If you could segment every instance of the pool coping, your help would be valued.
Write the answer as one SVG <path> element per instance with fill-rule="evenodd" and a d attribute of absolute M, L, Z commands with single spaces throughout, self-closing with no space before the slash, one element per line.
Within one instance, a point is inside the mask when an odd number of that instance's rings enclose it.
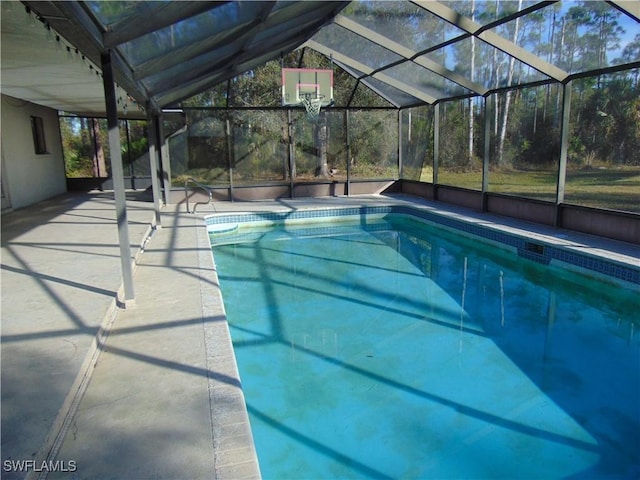
<path fill-rule="evenodd" d="M 219 231 L 233 231 L 239 222 L 261 221 L 266 224 L 285 221 L 293 222 L 315 218 L 334 218 L 337 209 L 343 217 L 362 214 L 385 215 L 394 210 L 403 214 L 416 215 L 423 220 L 453 231 L 463 228 L 467 233 L 478 234 L 488 242 L 505 246 L 525 258 L 545 264 L 560 263 L 574 271 L 601 276 L 612 273 L 608 278 L 622 286 L 640 291 L 640 247 L 622 242 L 604 240 L 591 236 L 527 223 L 422 201 L 413 197 L 362 196 L 362 204 L 357 197 L 344 197 L 357 205 L 345 206 L 339 198 L 328 200 L 331 204 L 310 200 L 298 202 L 258 202 L 250 204 L 252 211 L 234 211 L 239 208 L 248 208 L 247 202 L 227 208 L 232 211 L 201 214 L 197 220 L 201 228 L 197 229 L 201 284 L 203 318 L 217 321 L 205 321 L 205 346 L 209 371 L 223 372 L 227 379 L 223 383 L 213 377 L 209 377 L 209 392 L 217 479 L 234 478 L 261 478 L 260 469 L 228 325 L 214 257 L 211 251 L 210 231 L 212 225 L 220 225 Z M 542 255 L 526 242 L 545 245 Z M 620 248 L 610 249 L 611 244 Z"/>
<path fill-rule="evenodd" d="M 240 378 L 231 338 L 215 263 L 211 250 L 207 229 L 198 227 L 196 237 L 199 260 L 200 289 L 204 330 L 204 339 L 208 378 L 208 387 L 215 470 L 215 479 L 261 478 L 259 466 Z M 202 219 L 195 219 L 201 226 Z M 211 288 L 212 284 L 218 288 Z"/>
<path fill-rule="evenodd" d="M 266 212 L 244 212 L 210 215 L 204 218 L 209 234 L 220 234 L 234 231 L 240 223 L 258 223 L 266 226 L 279 223 L 290 224 L 311 219 L 329 220 L 350 217 L 397 215 L 408 215 L 448 230 L 472 235 L 492 244 L 511 250 L 519 256 L 546 265 L 555 265 L 587 275 L 595 275 L 606 281 L 620 282 L 630 288 L 640 287 L 640 261 L 635 257 L 617 254 L 613 256 L 611 251 L 591 248 L 584 244 L 567 238 L 567 234 L 560 231 L 553 235 L 532 232 L 485 220 L 479 223 L 477 218 L 439 211 L 432 207 L 388 204 L 375 206 L 304 208 L 294 211 L 287 210 Z"/>

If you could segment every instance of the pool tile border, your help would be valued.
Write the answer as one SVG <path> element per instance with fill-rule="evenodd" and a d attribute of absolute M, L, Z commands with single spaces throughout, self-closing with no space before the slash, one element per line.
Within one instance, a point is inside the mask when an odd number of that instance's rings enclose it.
<path fill-rule="evenodd" d="M 566 242 L 560 247 L 544 237 L 537 235 L 533 238 L 499 229 L 487 222 L 478 223 L 467 219 L 461 219 L 422 208 L 403 205 L 383 205 L 377 206 L 342 207 L 302 209 L 291 211 L 277 211 L 210 215 L 204 218 L 209 233 L 222 233 L 241 223 L 282 223 L 312 219 L 322 219 L 346 217 L 380 215 L 394 214 L 409 215 L 442 227 L 466 233 L 511 248 L 520 256 L 535 262 L 547 265 L 553 262 L 559 262 L 565 266 L 573 267 L 588 272 L 640 286 L 640 265 L 636 267 L 607 258 L 595 256 L 585 252 L 575 250 L 579 245 Z"/>

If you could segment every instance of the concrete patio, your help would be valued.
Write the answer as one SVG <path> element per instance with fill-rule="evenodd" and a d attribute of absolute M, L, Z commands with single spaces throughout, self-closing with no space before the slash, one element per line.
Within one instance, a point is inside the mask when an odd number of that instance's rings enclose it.
<path fill-rule="evenodd" d="M 153 203 L 132 193 L 127 203 L 131 246 L 138 260 L 134 272 L 136 295 L 135 305 L 119 310 L 116 299 L 121 279 L 114 201 L 111 194 L 66 195 L 2 217 L 2 444 L 3 478 L 65 477 L 82 478 L 200 478 L 258 476 L 254 453 L 236 451 L 232 462 L 214 456 L 212 413 L 222 407 L 210 405 L 210 390 L 218 386 L 221 393 L 240 392 L 234 364 L 210 365 L 216 354 L 207 357 L 205 349 L 205 325 L 221 318 L 204 318 L 199 265 L 201 250 L 211 259 L 209 245 L 196 243 L 207 236 L 201 220 L 170 207 L 162 214 L 163 228 L 152 229 Z M 228 419 L 235 436 L 251 442 L 246 416 Z M 235 469 L 225 474 L 228 464 Z"/>

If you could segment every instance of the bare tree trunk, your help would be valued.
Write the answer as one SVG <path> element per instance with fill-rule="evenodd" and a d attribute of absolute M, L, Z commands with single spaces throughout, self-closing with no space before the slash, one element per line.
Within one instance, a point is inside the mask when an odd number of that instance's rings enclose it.
<path fill-rule="evenodd" d="M 283 125 L 281 128 L 281 136 L 279 144 L 278 154 L 282 157 L 283 165 L 282 163 L 283 173 L 283 179 L 288 180 L 290 177 L 289 171 L 290 172 L 289 162 L 290 162 L 288 150 L 289 141 L 287 129 Z"/>
<path fill-rule="evenodd" d="M 87 144 L 91 141 L 91 135 L 89 132 L 88 120 L 90 120 L 86 117 L 79 117 L 80 123 L 80 131 L 81 133 L 82 143 L 86 145 Z"/>
<path fill-rule="evenodd" d="M 533 132 L 534 139 L 537 132 L 537 128 L 538 108 L 538 94 L 539 90 L 536 88 L 534 96 L 534 109 L 533 128 Z"/>
<path fill-rule="evenodd" d="M 316 177 L 321 177 L 328 178 L 329 176 L 327 157 L 327 132 L 326 117 L 323 111 L 321 112 L 318 121 L 314 125 L 314 141 L 318 164 L 316 171 Z"/>
<path fill-rule="evenodd" d="M 547 127 L 548 124 L 547 119 L 547 110 L 550 103 L 551 90 L 551 86 L 549 83 L 545 88 L 545 94 L 542 107 L 542 113 L 543 127 Z M 550 16 L 550 20 L 551 24 L 549 29 L 550 33 L 547 42 L 550 45 L 555 45 L 556 27 L 556 12 L 554 9 Z M 552 64 L 561 58 L 561 47 L 558 53 L 555 52 L 553 47 L 549 49 L 548 62 Z"/>
<path fill-rule="evenodd" d="M 561 24 L 561 28 L 560 49 L 558 57 L 558 63 L 562 62 L 566 40 L 566 23 L 563 17 Z M 556 101 L 554 113 L 553 124 L 555 126 L 559 124 L 560 100 L 560 96 L 556 94 Z"/>
<path fill-rule="evenodd" d="M 101 139 L 99 122 L 95 119 L 91 120 L 94 145 L 93 168 L 93 176 L 97 178 L 102 177 L 107 177 L 107 171 L 104 150 Z"/>
<path fill-rule="evenodd" d="M 506 137 L 510 105 L 512 94 L 512 90 L 508 90 L 506 93 L 503 111 L 503 115 L 501 129 L 499 138 L 498 157 L 499 165 L 504 166 L 504 144 Z M 510 85 L 514 76 L 515 64 L 515 58 L 511 57 L 509 62 L 508 79 L 508 84 Z M 520 18 L 515 19 L 515 25 L 513 39 L 513 43 L 517 44 L 518 36 L 519 32 Z M 518 12 L 522 7 L 522 0 L 519 0 L 518 5 Z"/>
<path fill-rule="evenodd" d="M 468 163 L 470 167 L 473 163 L 474 131 L 474 101 L 471 96 L 469 99 L 469 126 L 468 130 L 469 134 L 468 143 Z M 470 79 L 473 83 L 475 79 L 475 53 L 476 45 L 475 36 L 471 36 L 471 62 Z M 472 0 L 471 8 L 472 10 L 472 21 L 475 21 L 475 0 Z"/>
<path fill-rule="evenodd" d="M 493 73 L 493 83 L 496 89 L 499 83 L 499 75 L 500 65 L 498 64 L 497 55 L 498 50 L 494 48 L 493 51 L 492 65 Z M 499 98 L 496 94 L 496 99 L 494 111 L 493 133 L 496 137 L 498 133 L 499 106 Z M 496 0 L 496 14 L 499 10 L 499 1 L 501 0 Z"/>

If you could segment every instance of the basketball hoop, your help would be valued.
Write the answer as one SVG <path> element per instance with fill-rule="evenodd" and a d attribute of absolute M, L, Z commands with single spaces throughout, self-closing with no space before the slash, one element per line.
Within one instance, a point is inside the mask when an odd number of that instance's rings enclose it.
<path fill-rule="evenodd" d="M 321 109 L 332 105 L 334 100 L 333 89 L 333 70 L 329 69 L 282 68 L 282 105 L 289 107 L 297 107 L 304 106 L 307 116 L 310 121 L 315 122 L 319 120 Z"/>
<path fill-rule="evenodd" d="M 320 94 L 312 95 L 314 94 L 306 94 L 301 97 L 301 101 L 305 108 L 307 113 L 308 118 L 312 120 L 316 120 L 319 116 L 321 108 L 324 95 Z"/>

